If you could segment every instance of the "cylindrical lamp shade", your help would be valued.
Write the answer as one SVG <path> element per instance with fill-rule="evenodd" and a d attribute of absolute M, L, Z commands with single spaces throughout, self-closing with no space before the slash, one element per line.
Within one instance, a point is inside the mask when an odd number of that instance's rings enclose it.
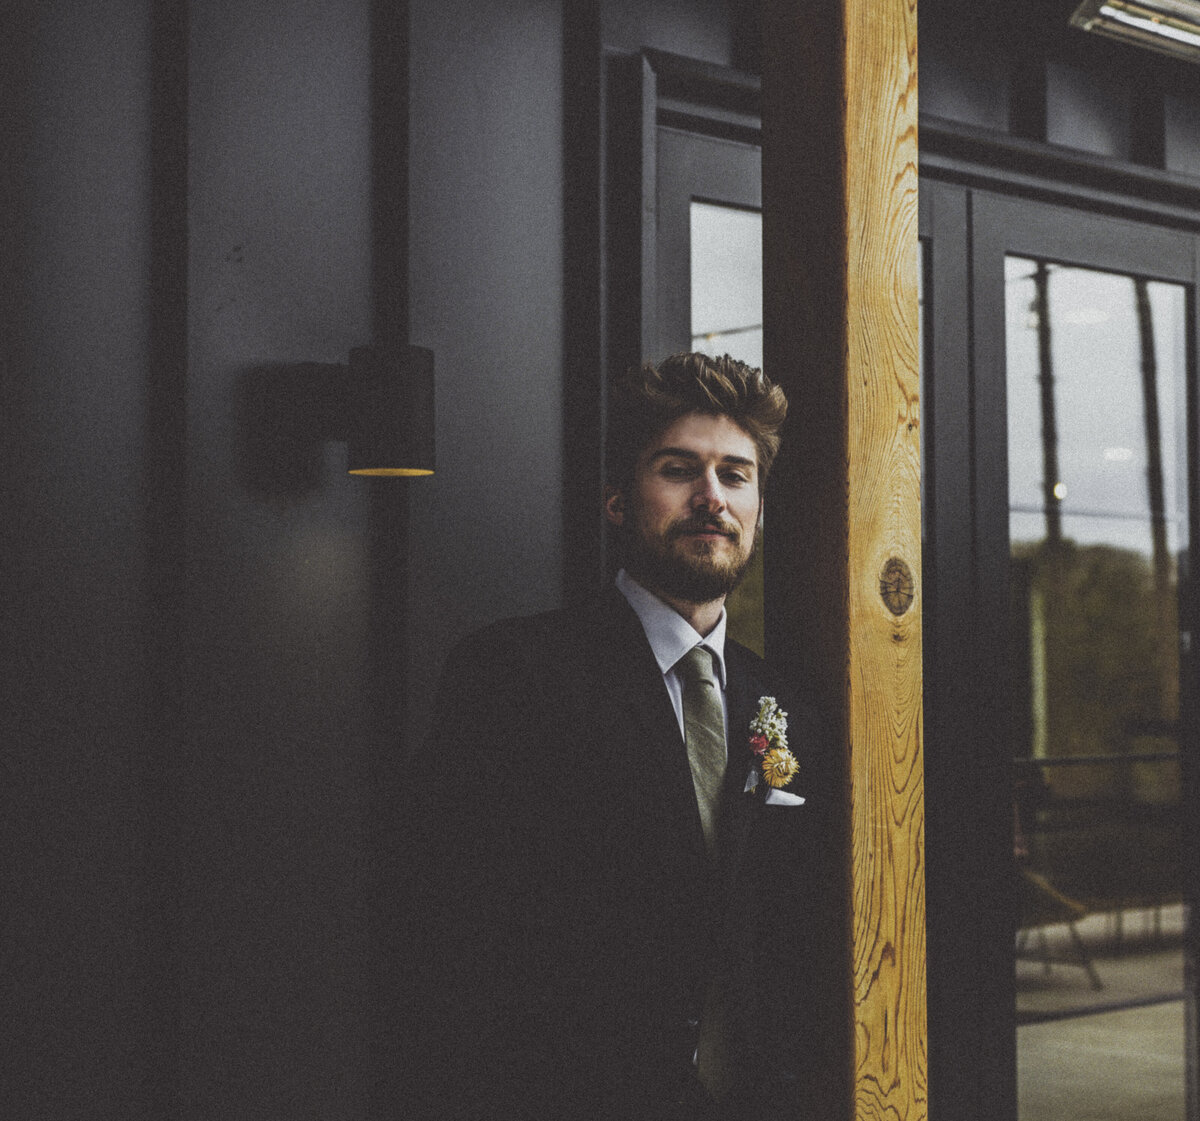
<path fill-rule="evenodd" d="M 348 470 L 351 474 L 382 476 L 416 476 L 433 474 L 435 466 L 434 385 L 434 356 L 430 349 L 408 346 L 384 354 L 368 347 L 353 348 L 350 355 L 351 397 L 348 439 Z"/>

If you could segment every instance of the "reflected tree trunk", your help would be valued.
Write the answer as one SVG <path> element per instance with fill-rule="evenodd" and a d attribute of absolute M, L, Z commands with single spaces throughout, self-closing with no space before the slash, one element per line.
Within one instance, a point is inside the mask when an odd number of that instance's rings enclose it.
<path fill-rule="evenodd" d="M 1034 738 L 1046 756 L 1072 754 L 1071 729 L 1062 726 L 1064 707 L 1057 692 L 1063 687 L 1061 648 L 1064 634 L 1066 563 L 1062 529 L 1062 495 L 1058 449 L 1059 443 L 1052 344 L 1052 326 L 1049 293 L 1050 270 L 1045 261 L 1036 261 L 1033 277 L 1034 293 L 1032 308 L 1036 324 L 1043 477 L 1043 504 L 1046 528 L 1040 561 L 1031 572 L 1034 585 L 1030 590 L 1029 604 L 1037 609 L 1037 617 L 1029 619 L 1031 643 L 1038 642 L 1038 648 L 1031 648 L 1031 668 L 1041 674 L 1041 681 L 1033 680 Z M 1050 785 L 1062 785 L 1062 776 L 1056 775 Z"/>
<path fill-rule="evenodd" d="M 1042 420 L 1043 488 L 1046 525 L 1046 539 L 1051 548 L 1055 548 L 1062 542 L 1061 499 L 1058 454 L 1058 436 L 1054 389 L 1051 324 L 1048 295 L 1049 271 L 1045 262 L 1037 261 L 1035 268 L 1034 278 L 1035 292 L 1033 309 L 1036 317 L 1040 397 Z"/>
<path fill-rule="evenodd" d="M 1160 711 L 1146 716 L 1156 716 L 1169 723 L 1177 720 L 1178 678 L 1175 650 L 1177 624 L 1167 527 L 1157 366 L 1153 317 L 1146 280 L 1137 277 L 1133 281 L 1138 325 L 1147 459 L 1147 486 L 1151 522 L 1153 583 L 1160 670 L 1161 674 Z"/>

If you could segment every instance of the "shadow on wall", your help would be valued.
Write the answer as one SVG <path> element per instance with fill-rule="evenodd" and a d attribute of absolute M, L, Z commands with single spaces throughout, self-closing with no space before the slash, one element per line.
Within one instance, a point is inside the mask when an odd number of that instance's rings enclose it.
<path fill-rule="evenodd" d="M 349 426 L 346 386 L 347 367 L 336 364 L 307 363 L 263 366 L 246 371 L 238 378 L 236 396 L 237 461 L 239 479 L 251 493 L 274 498 L 298 497 L 319 487 L 326 481 L 326 464 L 323 445 L 330 440 L 346 440 Z"/>

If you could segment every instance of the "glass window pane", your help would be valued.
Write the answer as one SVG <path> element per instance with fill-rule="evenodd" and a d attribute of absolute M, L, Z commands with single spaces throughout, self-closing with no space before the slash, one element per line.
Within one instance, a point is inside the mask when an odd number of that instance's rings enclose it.
<path fill-rule="evenodd" d="M 1126 1118 L 1182 1120 L 1185 1111 L 1181 838 L 1180 834 L 1178 561 L 1187 545 L 1185 448 L 1186 292 L 1181 286 L 1012 256 L 1006 260 L 1006 319 L 1015 789 L 1014 830 L 1019 914 L 1016 959 L 1020 1121 Z"/>
<path fill-rule="evenodd" d="M 694 350 L 716 356 L 728 354 L 754 367 L 762 368 L 762 221 L 760 212 L 694 201 L 691 205 L 691 286 L 692 345 Z"/>

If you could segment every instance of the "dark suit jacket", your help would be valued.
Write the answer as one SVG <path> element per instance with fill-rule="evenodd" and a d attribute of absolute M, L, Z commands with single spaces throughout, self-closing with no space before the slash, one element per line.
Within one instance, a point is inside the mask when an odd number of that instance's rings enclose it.
<path fill-rule="evenodd" d="M 411 883 L 410 1006 L 420 1012 L 410 1034 L 409 1074 L 421 1091 L 413 1116 L 680 1118 L 702 1116 L 692 1063 L 706 983 L 716 970 L 725 971 L 737 996 L 728 1021 L 738 1083 L 722 1116 L 791 1117 L 796 1080 L 808 1077 L 798 1039 L 813 962 L 806 956 L 805 931 L 821 876 L 822 795 L 805 783 L 806 765 L 822 736 L 812 711 L 747 649 L 727 642 L 728 780 L 721 830 L 722 864 L 712 868 L 705 852 L 687 753 L 659 670 L 636 614 L 615 589 L 581 613 L 558 612 L 500 623 L 460 643 L 446 663 L 431 743 L 418 771 L 426 792 L 424 838 Z M 788 715 L 788 741 L 801 766 L 793 788 L 808 799 L 803 806 L 773 806 L 742 790 L 752 763 L 749 723 L 764 695 L 775 696 Z"/>

